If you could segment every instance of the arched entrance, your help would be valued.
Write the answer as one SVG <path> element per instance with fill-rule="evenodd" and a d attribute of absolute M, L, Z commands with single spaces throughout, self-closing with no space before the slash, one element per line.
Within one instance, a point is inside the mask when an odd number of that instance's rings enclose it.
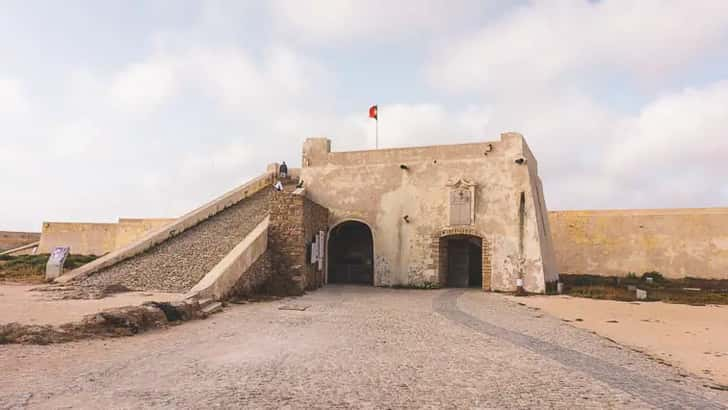
<path fill-rule="evenodd" d="M 491 290 L 491 270 L 490 243 L 483 234 L 470 227 L 447 227 L 433 234 L 432 239 L 433 260 L 438 273 L 438 279 L 441 286 L 454 287 L 469 287 L 480 288 L 484 290 Z"/>
<path fill-rule="evenodd" d="M 441 246 L 445 257 L 443 261 L 443 268 L 445 268 L 444 277 L 445 285 L 449 287 L 471 287 L 482 288 L 482 240 L 478 237 L 466 235 L 454 235 L 440 238 Z"/>
<path fill-rule="evenodd" d="M 329 251 L 328 255 L 328 283 L 351 283 L 373 285 L 373 239 L 371 230 L 366 224 L 356 221 L 346 221 L 335 226 L 330 232 L 328 244 Z"/>

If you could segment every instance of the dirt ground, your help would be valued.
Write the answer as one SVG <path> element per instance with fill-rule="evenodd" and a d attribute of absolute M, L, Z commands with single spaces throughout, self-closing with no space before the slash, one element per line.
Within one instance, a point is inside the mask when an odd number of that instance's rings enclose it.
<path fill-rule="evenodd" d="M 183 295 L 172 293 L 128 292 L 114 294 L 101 299 L 69 299 L 57 300 L 53 292 L 31 291 L 31 289 L 44 287 L 45 286 L 21 284 L 0 283 L 0 324 L 15 322 L 24 324 L 45 325 L 57 325 L 81 320 L 85 316 L 109 308 L 133 305 L 138 305 L 147 301 L 167 301 L 180 300 Z"/>
<path fill-rule="evenodd" d="M 712 388 L 706 378 L 685 373 L 537 310 L 512 302 L 501 295 L 461 289 L 423 290 L 401 290 L 354 286 L 329 286 L 297 298 L 232 306 L 206 320 L 192 322 L 128 338 L 83 341 L 45 346 L 27 345 L 0 345 L 0 408 L 252 408 L 652 408 L 681 408 L 722 409 L 728 406 L 728 392 Z"/>
<path fill-rule="evenodd" d="M 667 362 L 695 373 L 707 376 L 724 385 L 728 385 L 728 306 L 722 305 L 694 306 L 656 302 L 627 302 L 577 298 L 569 296 L 533 296 L 524 298 L 508 297 L 513 301 L 536 307 L 547 313 L 562 319 L 577 327 L 590 330 L 624 345 L 630 346 Z"/>

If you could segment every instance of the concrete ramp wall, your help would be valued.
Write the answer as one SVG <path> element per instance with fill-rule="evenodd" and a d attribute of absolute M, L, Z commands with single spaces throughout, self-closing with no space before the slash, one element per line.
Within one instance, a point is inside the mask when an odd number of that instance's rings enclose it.
<path fill-rule="evenodd" d="M 4 251 L 0 252 L 0 255 L 15 256 L 35 254 L 38 253 L 37 250 L 40 242 L 38 241 L 28 244 Z"/>
<path fill-rule="evenodd" d="M 230 252 L 196 285 L 187 293 L 186 297 L 208 298 L 218 300 L 227 299 L 232 293 L 247 294 L 253 294 L 263 286 L 270 276 L 270 270 L 263 266 L 256 266 L 267 251 L 268 247 L 268 230 L 270 221 L 267 217 Z"/>
<path fill-rule="evenodd" d="M 56 282 L 63 283 L 84 278 L 98 271 L 140 254 L 165 241 L 180 234 L 190 228 L 249 197 L 274 183 L 274 172 L 266 172 L 260 176 L 188 213 L 179 218 L 172 223 L 152 231 L 143 237 L 92 262 L 55 279 Z"/>

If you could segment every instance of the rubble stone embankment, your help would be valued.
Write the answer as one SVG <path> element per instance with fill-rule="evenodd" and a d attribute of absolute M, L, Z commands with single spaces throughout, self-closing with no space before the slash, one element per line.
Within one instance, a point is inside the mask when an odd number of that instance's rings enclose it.
<path fill-rule="evenodd" d="M 269 211 L 269 199 L 273 188 L 267 188 L 228 208 L 176 236 L 169 239 L 145 252 L 107 268 L 83 280 L 82 285 L 95 286 L 122 285 L 130 289 L 172 292 L 184 292 L 189 290 L 244 238 L 251 231 L 265 218 Z"/>

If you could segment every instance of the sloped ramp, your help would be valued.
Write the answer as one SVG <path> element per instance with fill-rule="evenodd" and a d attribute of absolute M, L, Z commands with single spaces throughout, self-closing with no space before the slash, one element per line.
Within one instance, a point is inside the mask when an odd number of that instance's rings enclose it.
<path fill-rule="evenodd" d="M 271 188 L 267 188 L 243 200 L 176 236 L 169 239 L 141 254 L 104 269 L 84 280 L 81 285 L 105 286 L 119 284 L 131 289 L 171 292 L 186 292 L 196 284 L 211 270 L 267 216 Z"/>
<path fill-rule="evenodd" d="M 189 290 L 256 227 L 267 215 L 274 174 L 269 172 L 184 215 L 171 224 L 152 232 L 138 241 L 104 256 L 55 280 L 60 283 L 72 282 L 90 286 L 104 286 L 112 284 L 120 284 L 132 289 L 183 292 Z"/>

